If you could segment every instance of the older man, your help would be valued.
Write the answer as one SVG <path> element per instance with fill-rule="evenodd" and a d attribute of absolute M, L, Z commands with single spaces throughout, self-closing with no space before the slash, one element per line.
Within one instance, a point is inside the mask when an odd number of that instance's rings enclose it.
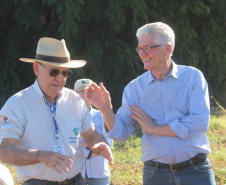
<path fill-rule="evenodd" d="M 34 84 L 12 96 L 6 103 L 0 112 L 0 122 L 1 126 L 0 135 L 0 160 L 4 163 L 8 163 L 16 165 L 17 174 L 18 180 L 24 182 L 25 185 L 34 184 L 39 185 L 72 184 L 76 185 L 85 184 L 80 172 L 84 161 L 81 151 L 78 146 L 80 136 L 82 136 L 87 145 L 96 153 L 99 153 L 108 159 L 112 165 L 113 159 L 110 147 L 105 143 L 105 139 L 96 132 L 93 126 L 91 116 L 86 106 L 77 93 L 70 89 L 64 88 L 67 79 L 71 73 L 70 68 L 75 68 L 84 66 L 86 62 L 81 60 L 70 60 L 70 55 L 68 51 L 64 40 L 60 41 L 52 38 L 41 38 L 38 43 L 36 55 L 36 59 L 21 58 L 20 60 L 33 63 L 34 72 L 37 78 Z"/>
<path fill-rule="evenodd" d="M 143 132 L 142 143 L 142 151 L 143 155 L 141 159 L 144 163 L 143 176 L 143 185 L 150 185 L 171 184 L 198 185 L 202 184 L 204 185 L 215 184 L 214 174 L 209 160 L 207 156 L 210 152 L 210 145 L 206 133 L 209 122 L 209 97 L 207 83 L 201 71 L 192 67 L 178 65 L 172 61 L 171 57 L 174 49 L 175 41 L 174 31 L 167 25 L 160 22 L 146 24 L 137 30 L 138 46 L 136 49 L 144 65 L 144 69 L 149 70 L 132 81 L 125 87 L 123 95 L 122 105 L 115 116 L 113 112 L 109 93 L 105 88 L 101 82 L 99 87 L 94 83 L 89 88 L 86 94 L 87 99 L 96 107 L 100 110 L 103 116 L 110 135 L 115 141 L 125 140 L 133 133 L 137 123 L 139 124 Z"/>

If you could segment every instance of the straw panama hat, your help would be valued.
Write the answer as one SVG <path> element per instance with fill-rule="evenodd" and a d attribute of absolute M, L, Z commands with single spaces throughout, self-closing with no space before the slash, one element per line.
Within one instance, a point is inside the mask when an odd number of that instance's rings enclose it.
<path fill-rule="evenodd" d="M 70 54 L 67 49 L 64 39 L 60 40 L 62 41 L 53 38 L 43 37 L 44 38 L 40 38 L 37 47 L 35 59 L 25 58 L 20 58 L 21 61 L 26 62 L 34 63 L 36 61 L 41 63 L 48 64 L 60 67 L 71 68 L 78 68 L 83 66 L 87 63 L 86 62 L 85 60 L 70 60 Z"/>
<path fill-rule="evenodd" d="M 74 85 L 74 91 L 77 92 L 81 90 L 88 89 L 88 86 L 92 84 L 94 82 L 92 80 L 88 79 L 80 79 L 76 81 Z"/>

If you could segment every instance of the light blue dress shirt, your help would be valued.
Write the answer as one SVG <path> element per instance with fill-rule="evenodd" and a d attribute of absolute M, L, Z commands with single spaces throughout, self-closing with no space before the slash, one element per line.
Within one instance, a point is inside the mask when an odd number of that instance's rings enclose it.
<path fill-rule="evenodd" d="M 101 155 L 96 155 L 98 156 L 93 156 L 89 159 L 86 159 L 83 167 L 82 174 L 85 179 L 86 176 L 89 178 L 105 178 L 110 176 L 110 172 L 108 164 L 108 160 L 106 159 Z M 110 147 L 114 146 L 113 145 L 113 140 L 108 137 L 104 127 L 105 127 L 103 117 L 100 111 L 91 107 L 90 110 L 90 114 L 92 117 L 95 128 L 98 133 L 103 136 Z M 90 150 L 85 148 L 82 148 L 85 158 L 87 158 L 89 154 Z M 80 142 L 84 142 L 84 141 L 80 136 Z"/>
<path fill-rule="evenodd" d="M 163 163 L 173 163 L 174 157 L 178 163 L 179 162 L 185 161 L 200 153 L 210 154 L 210 145 L 206 134 L 209 124 L 210 112 L 208 88 L 207 83 L 203 75 L 200 71 L 193 67 L 177 65 L 173 61 L 173 68 L 169 75 L 165 77 L 163 81 L 154 78 L 150 70 L 146 72 L 129 83 L 125 88 L 123 93 L 122 104 L 115 117 L 116 118 L 114 126 L 108 133 L 115 141 L 120 141 L 125 140 L 133 133 L 137 123 L 130 115 L 129 106 L 137 104 L 139 106 L 151 116 L 155 124 L 160 125 L 169 124 L 170 127 L 179 137 L 172 137 L 149 134 L 142 130 L 143 134 L 141 143 L 143 157 L 140 159 L 144 162 L 150 160 L 157 161 Z"/>

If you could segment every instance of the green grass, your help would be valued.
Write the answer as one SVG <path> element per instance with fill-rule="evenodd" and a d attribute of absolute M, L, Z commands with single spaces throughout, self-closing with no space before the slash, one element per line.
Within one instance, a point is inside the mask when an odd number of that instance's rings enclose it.
<path fill-rule="evenodd" d="M 209 129 L 207 134 L 209 139 L 212 151 L 210 155 L 209 156 L 210 160 L 211 160 L 217 183 L 217 184 L 221 185 L 226 184 L 226 131 L 225 133 L 226 127 L 226 114 L 219 116 L 211 116 L 210 125 Z"/>
<path fill-rule="evenodd" d="M 141 147 L 140 142 L 141 144 L 141 138 L 138 138 L 131 136 L 127 141 L 123 142 L 114 143 L 113 151 L 114 159 L 114 165 L 110 166 L 111 172 L 111 184 L 117 185 L 122 184 L 142 184 L 142 176 L 143 172 L 142 171 L 143 163 L 140 159 L 142 155 L 141 152 Z"/>
<path fill-rule="evenodd" d="M 134 135 L 130 137 L 127 141 L 121 142 L 114 142 L 113 152 L 114 160 L 114 165 L 110 166 L 111 174 L 111 185 L 142 185 L 143 163 L 140 159 L 142 155 L 141 152 L 141 145 L 140 147 L 141 140 L 140 136 L 143 135 L 138 127 Z M 226 185 L 226 132 L 225 134 L 226 126 L 226 114 L 223 115 L 215 116 L 211 116 L 209 128 L 207 133 L 210 143 L 212 151 L 209 157 L 211 161 L 215 175 L 217 185 Z M 15 185 L 21 184 L 16 180 L 16 173 L 14 165 L 5 165 L 9 168 L 14 179 Z"/>

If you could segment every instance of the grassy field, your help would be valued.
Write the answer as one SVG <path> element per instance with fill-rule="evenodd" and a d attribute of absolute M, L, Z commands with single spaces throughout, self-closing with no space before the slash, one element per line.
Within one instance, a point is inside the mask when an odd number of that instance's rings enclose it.
<path fill-rule="evenodd" d="M 111 185 L 137 185 L 142 184 L 142 171 L 143 163 L 140 159 L 141 155 L 141 145 L 140 147 L 141 140 L 139 136 L 141 131 L 137 130 L 135 135 L 130 137 L 127 141 L 123 142 L 114 143 L 113 151 L 114 159 L 114 165 L 110 166 L 111 172 Z M 212 163 L 213 168 L 215 175 L 217 185 L 226 185 L 226 135 L 225 131 L 226 127 L 226 114 L 222 115 L 216 116 L 211 116 L 210 126 L 207 134 L 211 145 L 212 151 L 209 157 Z M 9 168 L 14 179 L 15 184 L 17 185 L 21 184 L 16 180 L 16 174 L 14 166 L 5 164 Z"/>

